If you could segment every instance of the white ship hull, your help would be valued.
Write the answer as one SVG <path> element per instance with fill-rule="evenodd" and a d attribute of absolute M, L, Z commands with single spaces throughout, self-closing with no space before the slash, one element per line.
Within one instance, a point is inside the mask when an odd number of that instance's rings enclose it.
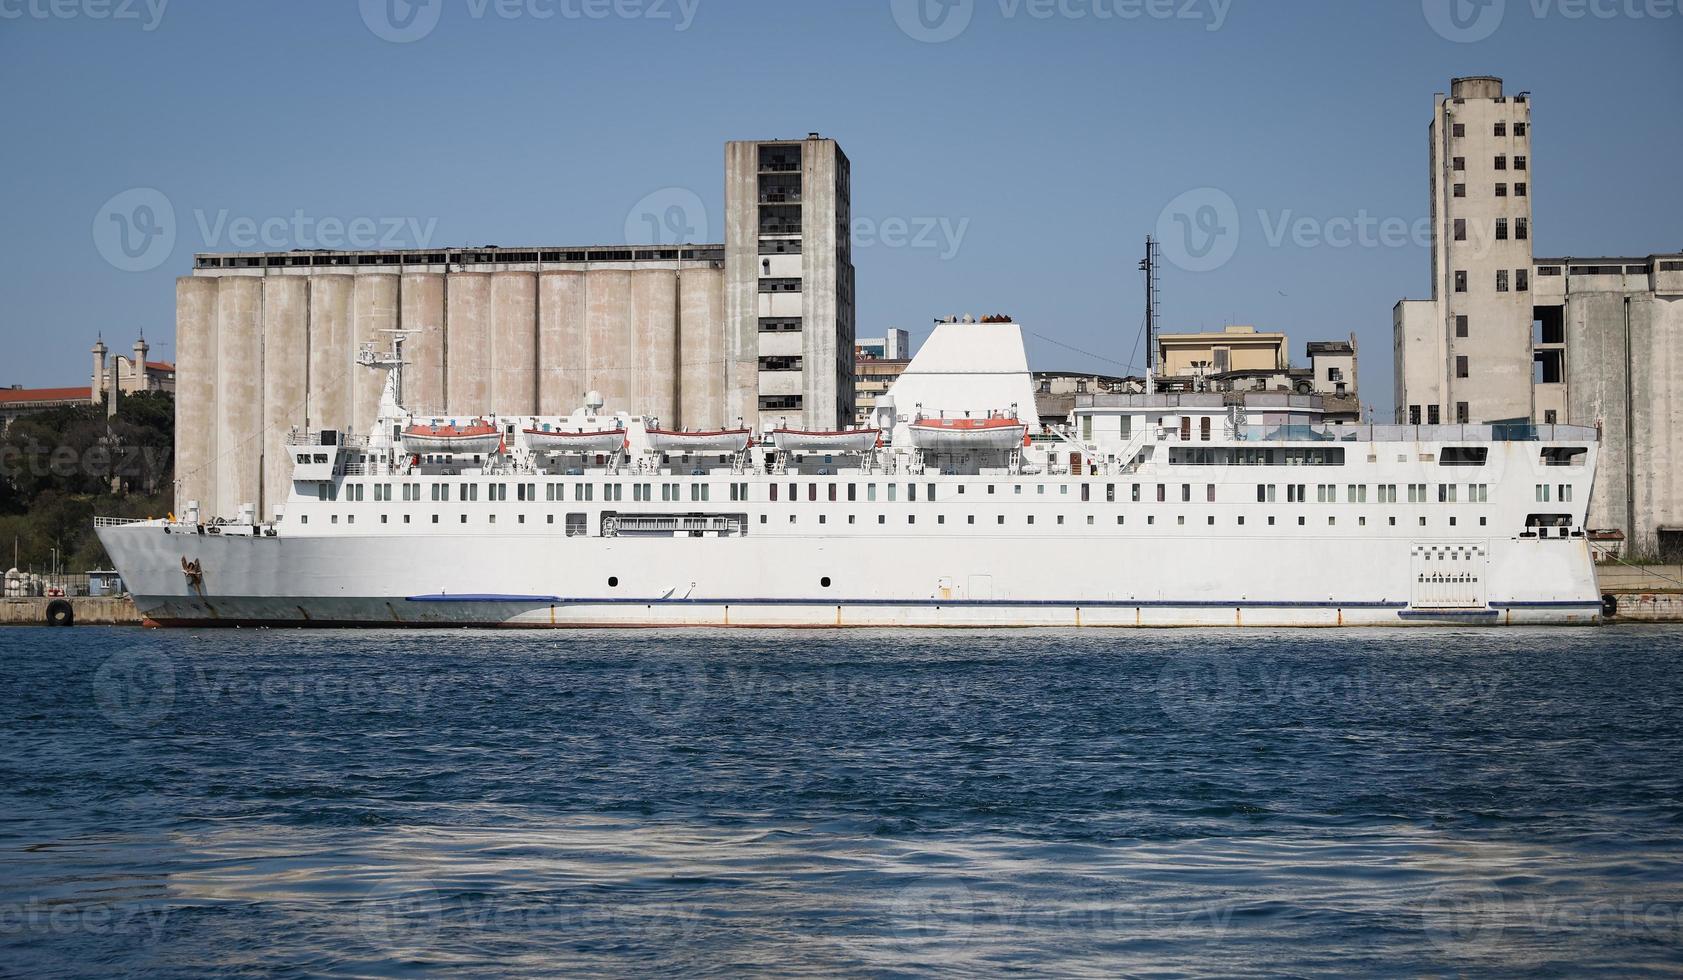
<path fill-rule="evenodd" d="M 634 433 L 626 453 L 565 469 L 522 450 L 460 467 L 395 454 L 387 427 L 403 416 L 394 372 L 382 397 L 381 420 L 364 440 L 326 431 L 291 444 L 294 490 L 273 522 L 215 523 L 189 505 L 181 522 L 99 522 L 99 535 L 147 620 L 163 625 L 566 626 L 1280 626 L 1572 624 L 1597 622 L 1602 612 L 1584 524 L 1599 448 L 1592 428 L 1321 426 L 1300 405 L 1241 419 L 1219 395 L 1105 396 L 1110 404 L 1077 405 L 1068 429 L 1023 446 L 1024 426 L 999 411 L 1034 402 L 1019 331 L 1010 324 L 940 326 L 884 401 L 941 410 L 951 422 L 899 424 L 892 445 L 850 458 L 808 462 L 746 452 L 747 430 Z M 684 450 L 732 456 L 705 467 L 672 462 L 664 454 Z M 525 427 L 577 432 L 596 407 L 573 419 L 534 419 Z"/>
<path fill-rule="evenodd" d="M 1266 565 L 1236 568 L 1221 556 L 1232 544 L 1171 536 L 1132 538 L 1114 552 L 1081 535 L 941 539 L 923 537 L 569 538 L 558 535 L 365 535 L 313 538 L 165 533 L 156 524 L 102 528 L 100 536 L 126 577 L 142 616 L 159 625 L 550 626 L 975 626 L 1008 627 L 1490 625 L 1595 623 L 1601 611 L 1588 549 L 1583 539 L 1489 543 L 1480 586 L 1448 600 L 1416 582 L 1414 548 L 1407 539 L 1364 546 L 1296 536 L 1273 542 Z M 200 562 L 201 583 L 192 586 L 179 567 L 183 557 Z"/>

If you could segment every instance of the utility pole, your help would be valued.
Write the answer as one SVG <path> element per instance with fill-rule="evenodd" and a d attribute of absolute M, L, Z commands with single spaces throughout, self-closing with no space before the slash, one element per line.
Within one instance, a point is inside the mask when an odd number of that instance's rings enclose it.
<path fill-rule="evenodd" d="M 1154 236 L 1147 235 L 1145 256 L 1138 265 L 1145 278 L 1145 345 L 1146 394 L 1150 395 L 1155 393 L 1155 339 L 1157 324 L 1160 248 Z"/>

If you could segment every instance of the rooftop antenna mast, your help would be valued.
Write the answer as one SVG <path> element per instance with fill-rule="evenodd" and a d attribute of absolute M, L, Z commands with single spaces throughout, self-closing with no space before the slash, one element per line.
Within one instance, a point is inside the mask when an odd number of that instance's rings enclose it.
<path fill-rule="evenodd" d="M 1150 234 L 1146 238 L 1145 256 L 1138 265 L 1145 278 L 1145 354 L 1146 392 L 1149 396 L 1155 392 L 1154 380 L 1156 355 L 1155 342 L 1159 301 L 1160 271 L 1160 244 Z"/>

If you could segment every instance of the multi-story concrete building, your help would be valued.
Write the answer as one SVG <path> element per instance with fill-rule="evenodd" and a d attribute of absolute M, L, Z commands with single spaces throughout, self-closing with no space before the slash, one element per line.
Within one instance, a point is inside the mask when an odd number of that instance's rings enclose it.
<path fill-rule="evenodd" d="M 910 363 L 910 356 L 893 359 L 861 356 L 855 360 L 855 424 L 863 426 L 871 424 L 877 399 L 889 389 Z"/>
<path fill-rule="evenodd" d="M 1221 331 L 1186 333 L 1164 333 L 1157 336 L 1159 354 L 1155 372 L 1161 376 L 1206 376 L 1236 371 L 1284 371 L 1289 365 L 1286 334 L 1277 332 L 1259 332 L 1251 325 L 1228 325 Z"/>
<path fill-rule="evenodd" d="M 855 345 L 856 357 L 866 357 L 881 360 L 909 360 L 912 355 L 910 350 L 909 333 L 905 329 L 889 328 L 883 337 L 858 339 Z"/>
<path fill-rule="evenodd" d="M 1432 299 L 1399 301 L 1393 311 L 1396 421 L 1425 424 L 1519 420 L 1595 425 L 1602 431 L 1601 469 L 1588 511 L 1591 527 L 1644 551 L 1683 550 L 1683 461 L 1677 449 L 1683 430 L 1683 253 L 1630 258 L 1536 258 L 1532 252 L 1531 105 L 1528 92 L 1505 97 L 1500 78 L 1453 79 L 1449 96 L 1438 95 L 1430 131 Z"/>
<path fill-rule="evenodd" d="M 811 133 L 804 141 L 731 141 L 726 148 L 726 319 L 734 336 L 757 338 L 758 371 L 754 409 L 759 418 L 800 418 L 808 428 L 837 429 L 854 417 L 854 272 L 851 260 L 850 163 L 837 144 Z"/>
<path fill-rule="evenodd" d="M 287 496 L 290 469 L 282 446 L 291 427 L 367 430 L 377 409 L 381 377 L 355 362 L 364 345 L 385 349 L 392 330 L 408 330 L 405 401 L 416 411 L 444 416 L 562 414 L 579 407 L 587 390 L 601 391 L 610 409 L 652 415 L 668 426 L 701 427 L 758 423 L 762 414 L 829 428 L 852 419 L 853 275 L 850 257 L 847 159 L 833 141 L 811 136 L 807 140 L 726 145 L 726 243 L 199 254 L 192 273 L 177 280 L 177 504 L 199 501 L 205 514 L 231 517 L 248 501 L 266 516 Z"/>

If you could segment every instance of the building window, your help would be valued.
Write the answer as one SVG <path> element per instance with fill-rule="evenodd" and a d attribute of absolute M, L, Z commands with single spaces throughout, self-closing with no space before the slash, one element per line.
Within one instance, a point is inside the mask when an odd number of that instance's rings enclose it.
<path fill-rule="evenodd" d="M 1452 158 L 1452 169 L 1457 172 L 1465 170 L 1465 161 L 1463 157 L 1457 156 Z"/>
<path fill-rule="evenodd" d="M 1469 406 L 1467 402 L 1456 402 L 1456 420 L 1458 424 L 1467 424 L 1470 418 L 1469 411 Z"/>
<path fill-rule="evenodd" d="M 1527 127 L 1527 123 L 1523 122 L 1515 122 L 1513 127 L 1515 137 L 1522 137 L 1526 135 Z"/>
<path fill-rule="evenodd" d="M 1506 155 L 1497 155 L 1494 159 L 1493 165 L 1495 170 L 1504 171 L 1507 169 L 1507 159 Z"/>
<path fill-rule="evenodd" d="M 1518 171 L 1525 171 L 1527 168 L 1527 157 L 1524 155 L 1516 155 L 1514 158 L 1514 169 Z"/>
<path fill-rule="evenodd" d="M 1509 281 L 1508 270 L 1504 269 L 1500 269 L 1496 271 L 1496 291 L 1504 293 L 1509 291 Z"/>
<path fill-rule="evenodd" d="M 1514 195 L 1518 197 L 1523 197 L 1527 196 L 1527 184 L 1524 182 L 1518 182 L 1514 184 Z"/>
<path fill-rule="evenodd" d="M 1421 411 L 1419 405 L 1410 405 L 1408 412 L 1409 425 L 1419 425 L 1421 422 Z"/>
<path fill-rule="evenodd" d="M 1428 406 L 1427 423 L 1431 425 L 1437 425 L 1441 423 L 1440 408 L 1437 404 Z"/>
<path fill-rule="evenodd" d="M 1463 293 L 1467 292 L 1467 273 L 1463 270 L 1459 270 L 1454 273 L 1454 291 L 1458 293 Z"/>
<path fill-rule="evenodd" d="M 1455 320 L 1455 336 L 1459 338 L 1465 338 L 1469 336 L 1468 327 L 1468 315 L 1456 315 Z"/>
<path fill-rule="evenodd" d="M 1521 292 L 1528 291 L 1529 277 L 1529 270 L 1523 269 L 1515 270 L 1515 279 L 1516 291 Z"/>
<path fill-rule="evenodd" d="M 1463 183 L 1454 183 L 1452 191 L 1453 197 L 1458 198 L 1464 198 L 1466 195 L 1466 185 Z"/>
<path fill-rule="evenodd" d="M 1515 219 L 1515 236 L 1516 240 L 1528 240 L 1528 218 L 1524 217 L 1519 217 Z M 1515 185 L 1519 187 L 1524 185 Z"/>
<path fill-rule="evenodd" d="M 1460 355 L 1455 357 L 1455 375 L 1457 379 L 1465 379 L 1469 378 L 1469 368 L 1468 357 L 1464 355 Z"/>
<path fill-rule="evenodd" d="M 1498 137 L 1502 137 L 1506 135 L 1506 121 L 1498 121 L 1494 123 L 1494 135 Z"/>
<path fill-rule="evenodd" d="M 1556 424 L 1557 420 L 1557 411 L 1552 409 L 1544 411 L 1544 423 L 1551 425 Z"/>
<path fill-rule="evenodd" d="M 1465 125 L 1462 123 L 1457 122 L 1457 123 L 1452 124 L 1452 135 L 1457 138 L 1464 137 L 1465 135 Z"/>
<path fill-rule="evenodd" d="M 1495 186 L 1495 196 L 1499 198 L 1503 198 L 1508 196 L 1508 188 L 1506 183 L 1497 183 Z"/>
<path fill-rule="evenodd" d="M 1507 218 L 1497 218 L 1495 224 L 1495 234 L 1496 240 L 1508 240 L 1509 236 L 1509 226 Z"/>
<path fill-rule="evenodd" d="M 1466 219 L 1462 218 L 1455 218 L 1453 224 L 1453 239 L 1456 241 L 1466 241 Z"/>

